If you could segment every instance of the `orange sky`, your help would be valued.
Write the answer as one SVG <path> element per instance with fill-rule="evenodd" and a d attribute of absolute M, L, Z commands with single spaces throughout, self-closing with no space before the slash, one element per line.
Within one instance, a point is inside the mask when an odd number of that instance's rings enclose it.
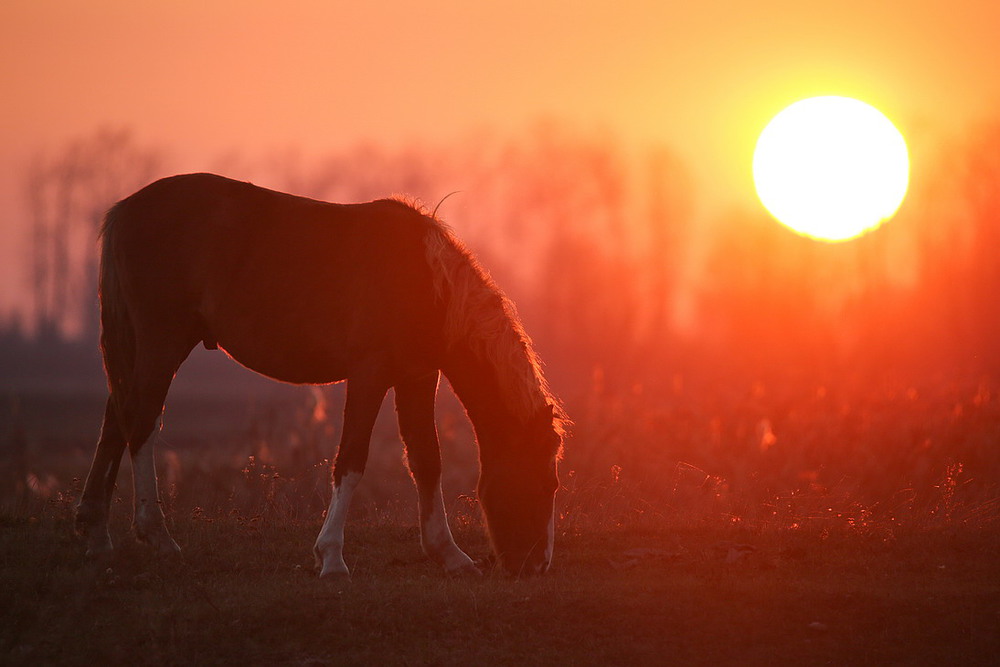
<path fill-rule="evenodd" d="M 369 139 L 391 142 L 447 142 L 479 128 L 515 132 L 541 117 L 570 119 L 581 128 L 607 128 L 631 143 L 660 142 L 677 149 L 694 173 L 703 208 L 751 201 L 749 166 L 755 135 L 773 114 L 795 99 L 814 94 L 856 95 L 886 112 L 903 131 L 960 136 L 975 122 L 1000 114 L 1000 4 L 980 0 L 810 3 L 799 0 L 756 0 L 752 2 L 506 2 L 275 2 L 196 0 L 150 3 L 127 0 L 5 0 L 0 7 L 0 80 L 4 94 L 0 135 L 0 205 L 6 214 L 0 229 L 0 314 L 15 300 L 21 279 L 12 257 L 22 235 L 21 172 L 29 157 L 103 125 L 131 127 L 140 142 L 165 147 L 179 169 L 192 170 L 233 149 L 248 154 L 299 145 L 308 155 Z"/>

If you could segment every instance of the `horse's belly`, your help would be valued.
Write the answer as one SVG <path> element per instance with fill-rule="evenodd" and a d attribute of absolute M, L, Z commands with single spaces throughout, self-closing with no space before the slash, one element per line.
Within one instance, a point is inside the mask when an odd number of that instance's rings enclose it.
<path fill-rule="evenodd" d="M 389 381 L 434 369 L 443 349 L 439 315 L 433 306 L 431 287 L 418 280 L 405 281 L 382 267 L 374 274 L 364 261 L 356 266 L 346 259 L 327 264 L 309 263 L 295 274 L 271 269 L 266 257 L 252 263 L 257 269 L 253 274 L 239 275 L 240 290 L 231 287 L 223 292 L 209 291 L 203 292 L 198 310 L 204 325 L 205 340 L 212 340 L 233 359 L 252 370 L 280 381 L 305 384 L 325 384 L 376 372 Z"/>
<path fill-rule="evenodd" d="M 250 370 L 280 381 L 301 384 L 322 384 L 336 382 L 347 378 L 351 373 L 351 355 L 343 341 L 337 341 L 334 334 L 319 335 L 315 326 L 303 326 L 297 331 L 287 325 L 276 329 L 260 324 L 241 331 L 229 330 L 213 332 L 216 345 L 233 359 Z"/>
<path fill-rule="evenodd" d="M 216 339 L 217 346 L 237 362 L 255 372 L 280 381 L 299 384 L 327 384 L 375 372 L 391 384 L 399 379 L 432 371 L 440 366 L 440 345 L 432 338 L 414 333 L 413 327 L 324 327 L 312 322 L 296 329 L 290 328 L 274 331 L 264 326 L 235 335 L 220 335 Z"/>
<path fill-rule="evenodd" d="M 237 345 L 230 345 L 220 342 L 218 347 L 234 360 L 252 371 L 279 381 L 300 384 L 324 384 L 336 382 L 346 379 L 350 373 L 346 363 L 329 355 L 310 355 L 306 357 L 296 350 L 272 351 L 264 352 Z"/>

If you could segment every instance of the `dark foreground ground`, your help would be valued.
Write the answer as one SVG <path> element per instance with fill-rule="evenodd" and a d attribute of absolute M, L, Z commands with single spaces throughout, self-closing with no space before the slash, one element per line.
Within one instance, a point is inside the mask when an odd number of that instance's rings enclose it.
<path fill-rule="evenodd" d="M 495 574 L 476 580 L 451 580 L 422 558 L 415 528 L 391 522 L 356 522 L 349 527 L 347 560 L 355 572 L 351 584 L 318 581 L 313 571 L 310 550 L 319 522 L 285 523 L 234 516 L 178 518 L 173 532 L 185 551 L 183 558 L 160 562 L 128 538 L 125 517 L 112 526 L 120 547 L 111 561 L 85 562 L 65 517 L 4 514 L 0 520 L 0 664 L 269 664 L 280 665 L 387 664 L 534 664 L 945 665 L 998 664 L 1000 652 L 1000 538 L 995 530 L 964 528 L 823 531 L 818 529 L 752 531 L 727 526 L 609 529 L 560 536 L 554 572 L 543 578 L 518 582 Z M 477 527 L 460 529 L 456 538 L 475 556 L 486 555 L 486 546 Z"/>

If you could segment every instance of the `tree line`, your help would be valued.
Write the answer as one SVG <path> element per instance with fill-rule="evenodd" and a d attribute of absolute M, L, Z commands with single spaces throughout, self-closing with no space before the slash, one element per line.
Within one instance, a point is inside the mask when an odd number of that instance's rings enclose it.
<path fill-rule="evenodd" d="M 331 201 L 360 201 L 397 194 L 421 201 L 429 210 L 444 199 L 439 213 L 468 242 L 516 303 L 549 364 L 570 383 L 605 383 L 623 390 L 669 384 L 678 373 L 709 372 L 758 376 L 773 372 L 834 373 L 843 368 L 965 369 L 972 374 L 993 375 L 999 368 L 1000 311 L 992 303 L 1000 288 L 1000 265 L 993 256 L 1000 234 L 1000 122 L 985 128 L 964 144 L 949 146 L 915 165 L 909 198 L 895 219 L 868 236 L 844 244 L 821 244 L 791 233 L 757 210 L 731 211 L 709 220 L 697 217 L 694 184 L 683 162 L 666 147 L 628 150 L 610 136 L 579 133 L 548 122 L 513 138 L 482 134 L 456 146 L 395 147 L 366 143 L 310 158 L 292 149 L 253 157 L 222 156 L 208 169 L 277 189 Z M 112 203 L 169 172 L 170 158 L 162 148 L 142 144 L 127 130 L 102 129 L 28 165 L 24 181 L 30 243 L 23 268 L 32 306 L 22 317 L 22 330 L 32 339 L 96 341 L 98 324 L 96 302 L 97 234 L 104 212 Z"/>

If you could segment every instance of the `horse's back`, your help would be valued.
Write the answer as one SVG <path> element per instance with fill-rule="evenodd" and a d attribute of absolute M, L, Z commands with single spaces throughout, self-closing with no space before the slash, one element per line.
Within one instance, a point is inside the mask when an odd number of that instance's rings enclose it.
<path fill-rule="evenodd" d="M 109 214 L 105 234 L 105 261 L 115 261 L 125 276 L 131 309 L 152 328 L 173 327 L 182 333 L 221 347 L 246 366 L 280 379 L 298 382 L 329 382 L 349 376 L 356 360 L 376 354 L 407 357 L 435 355 L 439 347 L 440 316 L 426 259 L 426 237 L 435 223 L 408 206 L 390 200 L 359 204 L 333 204 L 281 193 L 210 174 L 193 174 L 161 179 L 122 201 Z"/>

